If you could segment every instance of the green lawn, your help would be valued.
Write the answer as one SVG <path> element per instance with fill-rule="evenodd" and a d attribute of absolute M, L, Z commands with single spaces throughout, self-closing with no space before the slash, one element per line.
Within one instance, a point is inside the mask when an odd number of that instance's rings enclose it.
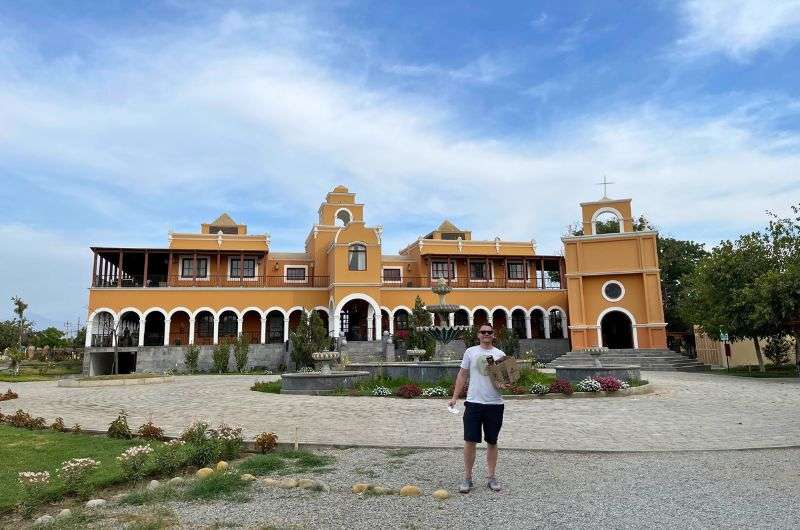
<path fill-rule="evenodd" d="M 796 366 L 793 364 L 787 364 L 779 366 L 769 364 L 765 366 L 766 372 L 762 373 L 757 365 L 745 366 L 739 366 L 728 369 L 715 369 L 711 371 L 712 374 L 745 377 L 768 378 L 784 378 L 797 376 Z"/>
<path fill-rule="evenodd" d="M 37 361 L 33 361 L 27 360 L 23 362 L 18 376 L 14 376 L 7 370 L 0 373 L 0 382 L 19 382 L 42 381 L 57 379 L 67 374 L 76 374 L 81 373 L 82 365 L 80 360 L 70 360 L 54 363 L 51 368 L 48 363 Z"/>
<path fill-rule="evenodd" d="M 62 490 L 56 479 L 56 471 L 61 463 L 72 458 L 88 457 L 101 461 L 100 467 L 91 475 L 90 483 L 95 488 L 123 481 L 120 470 L 115 459 L 124 449 L 142 442 L 134 440 L 118 440 L 100 436 L 42 431 L 31 431 L 0 424 L 0 513 L 7 511 L 22 499 L 22 493 L 17 474 L 21 471 L 49 471 L 51 475 L 51 491 L 54 497 Z"/>

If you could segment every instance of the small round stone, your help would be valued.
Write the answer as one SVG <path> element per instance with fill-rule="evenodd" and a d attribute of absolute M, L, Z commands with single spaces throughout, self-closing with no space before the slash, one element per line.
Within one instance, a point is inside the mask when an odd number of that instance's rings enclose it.
<path fill-rule="evenodd" d="M 278 480 L 273 478 L 268 477 L 261 480 L 264 485 L 272 487 L 279 485 L 279 481 Z"/>
<path fill-rule="evenodd" d="M 280 481 L 278 484 L 279 487 L 285 489 L 289 489 L 296 488 L 298 485 L 298 480 L 296 479 L 288 478 Z"/>
<path fill-rule="evenodd" d="M 87 501 L 85 505 L 85 507 L 91 509 L 95 508 L 99 508 L 105 506 L 107 502 L 105 499 L 92 499 L 88 501 Z"/>
<path fill-rule="evenodd" d="M 227 461 L 221 461 L 217 463 L 216 467 L 216 471 L 225 471 L 229 469 L 229 465 Z"/>
<path fill-rule="evenodd" d="M 372 487 L 370 484 L 364 483 L 357 483 L 352 486 L 352 491 L 357 494 L 363 493 Z"/>
<path fill-rule="evenodd" d="M 255 476 L 251 474 L 245 473 L 240 476 L 241 481 L 249 482 L 253 481 L 257 478 Z"/>
<path fill-rule="evenodd" d="M 68 508 L 64 508 L 57 514 L 56 518 L 60 519 L 63 518 L 69 517 L 72 515 L 72 511 Z"/>
<path fill-rule="evenodd" d="M 43 515 L 35 520 L 34 524 L 38 526 L 43 526 L 52 524 L 54 520 L 54 517 L 49 515 Z"/>
<path fill-rule="evenodd" d="M 432 496 L 438 500 L 444 500 L 449 499 L 450 495 L 448 491 L 444 489 L 440 489 L 433 492 Z"/>
<path fill-rule="evenodd" d="M 154 479 L 149 482 L 147 488 L 148 491 L 153 491 L 160 487 L 161 483 L 157 480 Z"/>
<path fill-rule="evenodd" d="M 175 477 L 171 479 L 170 479 L 168 483 L 168 485 L 173 486 L 179 486 L 183 484 L 185 480 L 181 477 Z"/>

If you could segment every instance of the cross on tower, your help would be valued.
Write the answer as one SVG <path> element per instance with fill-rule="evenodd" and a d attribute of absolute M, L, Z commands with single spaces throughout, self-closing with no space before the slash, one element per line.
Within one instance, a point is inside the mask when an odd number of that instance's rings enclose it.
<path fill-rule="evenodd" d="M 608 181 L 606 176 L 604 174 L 603 179 L 603 181 L 599 183 L 596 183 L 596 185 L 602 185 L 604 189 L 603 194 L 603 199 L 608 199 L 607 192 L 607 186 L 611 184 L 614 184 L 614 182 L 610 182 Z"/>

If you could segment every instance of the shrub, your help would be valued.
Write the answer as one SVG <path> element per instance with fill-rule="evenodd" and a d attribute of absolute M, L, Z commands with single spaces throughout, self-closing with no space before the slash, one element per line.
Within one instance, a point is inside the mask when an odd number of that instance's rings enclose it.
<path fill-rule="evenodd" d="M 237 369 L 238 372 L 242 373 L 247 366 L 249 354 L 250 346 L 247 335 L 242 334 L 237 337 L 233 344 L 234 356 Z"/>
<path fill-rule="evenodd" d="M 200 349 L 198 345 L 192 344 L 187 347 L 184 356 L 187 369 L 191 374 L 197 372 Z"/>
<path fill-rule="evenodd" d="M 212 353 L 213 369 L 219 373 L 227 372 L 230 355 L 231 345 L 229 339 L 223 337 L 214 348 Z"/>
<path fill-rule="evenodd" d="M 512 385 L 507 388 L 507 392 L 508 392 L 514 395 L 519 395 L 526 394 L 527 390 L 523 387 L 518 385 Z"/>
<path fill-rule="evenodd" d="M 163 429 L 153 424 L 152 419 L 147 422 L 139 427 L 137 433 L 139 437 L 147 439 L 160 440 L 164 438 Z"/>
<path fill-rule="evenodd" d="M 550 390 L 549 386 L 539 383 L 534 383 L 531 387 L 530 391 L 532 394 L 543 395 L 547 394 Z"/>
<path fill-rule="evenodd" d="M 33 508 L 39 504 L 46 498 L 48 488 L 50 484 L 50 473 L 46 471 L 38 472 L 25 471 L 18 473 L 18 480 L 24 491 L 23 512 L 26 516 L 32 512 Z"/>
<path fill-rule="evenodd" d="M 149 444 L 141 446 L 134 446 L 129 448 L 116 458 L 120 464 L 121 469 L 124 476 L 129 479 L 140 479 L 144 477 L 145 465 L 149 456 L 153 451 Z"/>
<path fill-rule="evenodd" d="M 328 331 L 317 311 L 311 311 L 309 315 L 304 309 L 301 313 L 300 321 L 294 331 L 290 333 L 290 341 L 292 348 L 292 359 L 297 367 L 313 366 L 313 361 L 311 354 L 315 352 L 326 351 L 330 348 L 330 339 L 328 335 Z"/>
<path fill-rule="evenodd" d="M 212 440 L 217 442 L 222 457 L 226 459 L 233 459 L 237 458 L 242 449 L 244 443 L 242 433 L 242 428 L 227 425 L 223 423 L 219 425 L 217 429 L 209 430 Z"/>
<path fill-rule="evenodd" d="M 478 345 L 479 344 L 478 333 L 477 335 L 478 327 L 476 326 L 471 326 L 463 333 L 462 338 L 467 348 Z"/>
<path fill-rule="evenodd" d="M 558 379 L 552 383 L 549 388 L 549 393 L 559 393 L 567 395 L 571 395 L 574 391 L 571 385 L 568 380 L 562 379 Z"/>
<path fill-rule="evenodd" d="M 59 432 L 64 432 L 66 429 L 64 422 L 62 417 L 57 417 L 54 422 L 50 427 L 52 431 Z"/>
<path fill-rule="evenodd" d="M 377 386 L 373 388 L 372 393 L 373 396 L 383 397 L 390 396 L 392 395 L 392 391 L 388 387 L 382 386 Z"/>
<path fill-rule="evenodd" d="M 600 382 L 590 378 L 587 378 L 582 380 L 576 384 L 576 390 L 580 392 L 596 392 L 600 391 L 602 387 Z"/>
<path fill-rule="evenodd" d="M 62 463 L 58 471 L 58 477 L 62 480 L 69 491 L 76 491 L 85 486 L 83 483 L 88 474 L 99 467 L 100 462 L 89 458 L 74 458 Z"/>
<path fill-rule="evenodd" d="M 395 394 L 399 397 L 406 398 L 408 399 L 421 396 L 422 392 L 421 388 L 417 385 L 413 383 L 401 385 L 396 391 Z"/>
<path fill-rule="evenodd" d="M 621 381 L 616 378 L 612 376 L 596 376 L 592 378 L 600 384 L 603 391 L 610 392 L 615 392 L 621 389 Z"/>
<path fill-rule="evenodd" d="M 179 440 L 171 440 L 163 444 L 156 446 L 153 452 L 152 457 L 153 467 L 158 473 L 169 474 L 174 472 L 185 465 L 187 461 L 187 456 L 184 450 L 186 442 Z"/>
<path fill-rule="evenodd" d="M 286 464 L 279 454 L 264 454 L 251 457 L 242 462 L 238 467 L 239 472 L 249 473 L 257 476 L 266 475 L 286 468 Z"/>
<path fill-rule="evenodd" d="M 76 423 L 77 424 L 74 424 L 71 430 L 72 433 L 75 434 L 80 434 L 83 432 L 82 428 L 80 424 Z"/>
<path fill-rule="evenodd" d="M 431 387 L 427 388 L 422 391 L 422 397 L 449 397 L 448 390 L 447 388 L 436 386 L 438 387 Z"/>
<path fill-rule="evenodd" d="M 255 447 L 262 453 L 266 453 L 274 451 L 277 445 L 278 436 L 272 432 L 263 432 L 257 436 L 255 440 Z"/>
<path fill-rule="evenodd" d="M 459 399 L 465 399 L 467 395 L 468 391 L 468 381 L 466 381 L 462 390 L 461 394 L 459 396 L 455 396 Z M 451 384 L 448 390 L 448 394 L 451 396 L 454 394 L 455 390 L 455 383 Z"/>
<path fill-rule="evenodd" d="M 270 393 L 274 393 L 279 394 L 281 391 L 281 381 L 266 382 L 268 381 L 257 381 L 251 386 L 251 390 L 256 391 Z"/>
<path fill-rule="evenodd" d="M 127 420 L 127 414 L 123 408 L 115 420 L 112 421 L 107 430 L 107 434 L 110 438 L 127 439 L 131 439 L 133 435 L 129 427 Z"/>
<path fill-rule="evenodd" d="M 18 409 L 13 415 L 5 416 L 5 422 L 15 427 L 24 428 L 32 430 L 42 430 L 46 428 L 46 422 L 44 418 L 40 417 L 35 418 L 21 409 Z"/>
<path fill-rule="evenodd" d="M 0 401 L 5 401 L 15 399 L 17 399 L 19 395 L 9 388 L 4 394 L 0 394 Z"/>
<path fill-rule="evenodd" d="M 217 440 L 212 439 L 212 431 L 206 421 L 198 420 L 188 426 L 181 435 L 180 439 L 186 442 L 186 456 L 188 464 L 202 467 L 210 465 L 218 461 L 221 455 L 221 449 Z"/>
<path fill-rule="evenodd" d="M 505 327 L 501 327 L 496 335 L 496 341 L 497 347 L 503 351 L 507 356 L 515 356 L 519 353 L 520 345 L 520 341 L 519 337 L 515 331 Z"/>
<path fill-rule="evenodd" d="M 776 335 L 768 338 L 764 347 L 764 354 L 776 367 L 788 363 L 789 359 L 788 354 L 791 350 L 791 345 L 788 339 L 782 335 Z"/>

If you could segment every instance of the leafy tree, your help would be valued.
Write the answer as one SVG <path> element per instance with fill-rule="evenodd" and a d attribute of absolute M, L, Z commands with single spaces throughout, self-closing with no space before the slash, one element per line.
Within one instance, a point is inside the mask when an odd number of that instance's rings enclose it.
<path fill-rule="evenodd" d="M 19 332 L 17 345 L 21 346 L 23 339 L 23 333 L 25 329 L 25 320 L 24 313 L 28 306 L 20 297 L 16 296 L 11 298 L 11 299 L 14 304 L 14 312 L 17 316 L 18 328 Z"/>
<path fill-rule="evenodd" d="M 68 346 L 69 341 L 64 338 L 65 333 L 57 328 L 51 326 L 43 330 L 34 333 L 32 342 L 34 346 L 39 347 L 49 346 L 51 348 L 59 348 Z"/>
<path fill-rule="evenodd" d="M 495 341 L 498 348 L 502 350 L 507 356 L 517 356 L 520 348 L 520 341 L 516 331 L 509 329 L 506 326 L 499 329 L 496 335 Z"/>
<path fill-rule="evenodd" d="M 327 330 L 322 320 L 317 311 L 311 311 L 310 316 L 304 309 L 301 313 L 300 321 L 296 329 L 290 333 L 290 339 L 292 346 L 292 358 L 297 368 L 311 366 L 313 366 L 313 360 L 311 354 L 315 352 L 326 351 L 330 348 L 330 341 Z"/>
<path fill-rule="evenodd" d="M 187 369 L 191 374 L 197 372 L 200 350 L 199 346 L 195 344 L 190 344 L 187 348 L 184 354 L 185 362 Z"/>
<path fill-rule="evenodd" d="M 770 269 L 770 259 L 767 249 L 767 242 L 763 234 L 755 232 L 742 236 L 734 242 L 724 241 L 710 253 L 686 279 L 686 287 L 683 291 L 681 301 L 681 312 L 685 321 L 697 324 L 710 336 L 716 336 L 721 332 L 726 332 L 732 341 L 748 339 L 753 341 L 761 372 L 765 370 L 759 339 L 776 334 L 777 330 L 764 292 L 758 288 L 759 277 Z"/>
<path fill-rule="evenodd" d="M 436 345 L 435 341 L 431 336 L 424 332 L 416 329 L 420 327 L 431 326 L 433 323 L 433 314 L 426 309 L 420 296 L 417 296 L 409 319 L 409 337 L 407 345 L 408 349 L 424 349 L 429 357 L 434 354 Z"/>
<path fill-rule="evenodd" d="M 684 320 L 679 307 L 681 298 L 680 296 L 687 277 L 693 272 L 703 258 L 709 254 L 704 250 L 704 245 L 696 242 L 663 237 L 658 238 L 658 250 L 664 312 L 668 330 L 673 331 L 691 331 L 691 323 Z"/>
<path fill-rule="evenodd" d="M 478 335 L 478 328 L 475 326 L 471 326 L 463 333 L 462 338 L 466 347 L 468 348 L 479 344 Z"/>
<path fill-rule="evenodd" d="M 219 340 L 218 344 L 214 348 L 212 352 L 212 359 L 214 370 L 220 373 L 227 372 L 229 362 L 231 347 L 231 342 L 228 337 L 226 337 Z"/>
<path fill-rule="evenodd" d="M 83 326 L 77 331 L 76 335 L 72 340 L 72 348 L 80 348 L 84 347 L 86 338 L 86 326 Z"/>
<path fill-rule="evenodd" d="M 778 366 L 785 365 L 788 361 L 788 353 L 791 347 L 788 339 L 783 335 L 777 335 L 768 338 L 763 351 L 765 356 L 771 361 L 773 365 Z"/>
<path fill-rule="evenodd" d="M 245 334 L 240 334 L 235 340 L 233 344 L 234 357 L 238 372 L 242 373 L 247 366 L 248 357 L 249 357 L 250 346 L 248 338 Z"/>
<path fill-rule="evenodd" d="M 24 349 L 16 346 L 11 346 L 13 347 L 9 348 L 8 355 L 11 361 L 11 369 L 14 376 L 18 375 L 20 371 L 22 363 L 25 358 L 26 353 Z"/>
<path fill-rule="evenodd" d="M 11 348 L 12 346 L 16 346 L 18 338 L 18 327 L 16 322 L 12 320 L 8 320 L 0 322 L 0 352 L 4 351 L 7 348 Z"/>
<path fill-rule="evenodd" d="M 620 229 L 618 219 L 610 219 L 605 221 L 600 219 L 596 221 L 596 231 L 598 234 L 619 233 Z M 643 215 L 640 215 L 639 218 L 633 221 L 633 231 L 639 231 L 656 230 L 656 227 L 650 223 L 648 219 Z M 572 225 L 568 229 L 572 236 L 583 236 L 584 234 L 581 221 Z"/>

